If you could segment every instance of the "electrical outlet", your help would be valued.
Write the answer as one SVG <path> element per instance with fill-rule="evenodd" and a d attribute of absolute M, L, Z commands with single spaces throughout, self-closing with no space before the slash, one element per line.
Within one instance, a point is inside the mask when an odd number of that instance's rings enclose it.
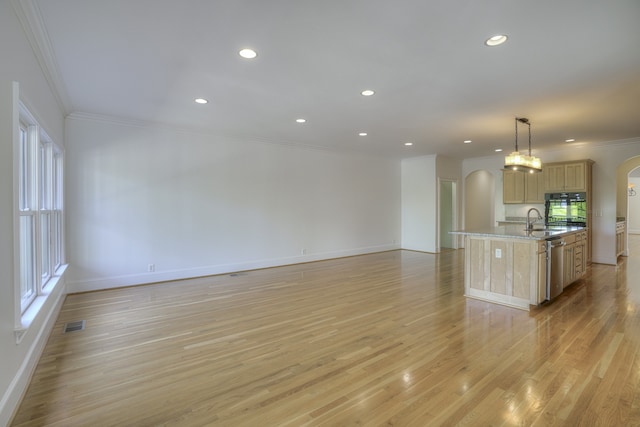
<path fill-rule="evenodd" d="M 304 255 L 306 254 L 306 250 L 304 247 L 301 251 L 301 254 Z"/>
<path fill-rule="evenodd" d="M 495 257 L 499 259 L 502 258 L 502 253 L 501 249 L 497 248 L 496 250 L 495 248 Z"/>
<path fill-rule="evenodd" d="M 148 272 L 154 272 L 155 270 L 155 264 L 148 264 Z"/>

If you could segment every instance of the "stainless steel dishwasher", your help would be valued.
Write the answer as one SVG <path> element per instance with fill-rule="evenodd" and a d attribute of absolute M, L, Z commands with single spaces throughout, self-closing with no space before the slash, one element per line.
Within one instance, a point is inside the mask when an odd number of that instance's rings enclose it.
<path fill-rule="evenodd" d="M 563 256 L 565 242 L 563 238 L 558 237 L 556 238 L 548 239 L 546 245 L 547 245 L 546 298 L 549 301 L 558 296 L 563 290 L 563 263 L 564 265 Z"/>

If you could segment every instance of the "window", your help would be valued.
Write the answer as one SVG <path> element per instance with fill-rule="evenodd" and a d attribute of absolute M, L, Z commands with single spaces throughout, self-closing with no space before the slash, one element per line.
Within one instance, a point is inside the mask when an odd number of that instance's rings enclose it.
<path fill-rule="evenodd" d="M 22 105 L 20 109 L 18 180 L 19 249 L 17 255 L 19 259 L 20 309 L 23 314 L 38 296 L 42 294 L 64 261 L 63 244 L 63 157 L 62 153 L 35 121 Z"/>

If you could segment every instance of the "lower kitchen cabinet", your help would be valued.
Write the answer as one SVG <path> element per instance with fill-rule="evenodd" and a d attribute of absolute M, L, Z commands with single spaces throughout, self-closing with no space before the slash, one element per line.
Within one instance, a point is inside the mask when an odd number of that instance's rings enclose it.
<path fill-rule="evenodd" d="M 625 235 L 626 221 L 618 221 L 616 224 L 616 257 L 617 257 L 623 254 L 625 250 Z"/>
<path fill-rule="evenodd" d="M 563 268 L 564 272 L 563 287 L 567 286 L 579 279 L 582 278 L 586 271 L 586 260 L 585 256 L 587 252 L 587 247 L 588 243 L 586 230 L 584 231 L 580 231 L 564 236 L 565 244 L 563 256 L 564 262 Z"/>
<path fill-rule="evenodd" d="M 567 286 L 572 283 L 575 279 L 575 241 L 571 243 L 567 242 L 564 251 L 564 255 L 563 257 L 564 263 L 563 274 L 564 272 L 563 288 Z"/>
<path fill-rule="evenodd" d="M 537 263 L 538 273 L 537 280 L 538 286 L 538 294 L 536 299 L 531 304 L 539 304 L 546 300 L 546 283 L 547 265 L 546 267 L 547 259 L 547 246 L 546 241 L 538 241 L 537 244 L 538 250 L 537 248 L 538 264 Z"/>
<path fill-rule="evenodd" d="M 574 255 L 575 261 L 574 260 L 575 272 L 575 280 L 583 277 L 586 272 L 587 260 L 588 235 L 587 231 L 582 231 L 577 233 L 576 238 L 576 242 L 574 251 Z"/>

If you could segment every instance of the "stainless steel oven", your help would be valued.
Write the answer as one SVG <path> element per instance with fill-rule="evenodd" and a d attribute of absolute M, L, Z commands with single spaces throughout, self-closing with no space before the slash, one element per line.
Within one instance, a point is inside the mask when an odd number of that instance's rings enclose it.
<path fill-rule="evenodd" d="M 586 226 L 587 208 L 586 193 L 580 192 L 567 192 L 563 193 L 545 193 L 545 224 L 552 226 Z"/>

